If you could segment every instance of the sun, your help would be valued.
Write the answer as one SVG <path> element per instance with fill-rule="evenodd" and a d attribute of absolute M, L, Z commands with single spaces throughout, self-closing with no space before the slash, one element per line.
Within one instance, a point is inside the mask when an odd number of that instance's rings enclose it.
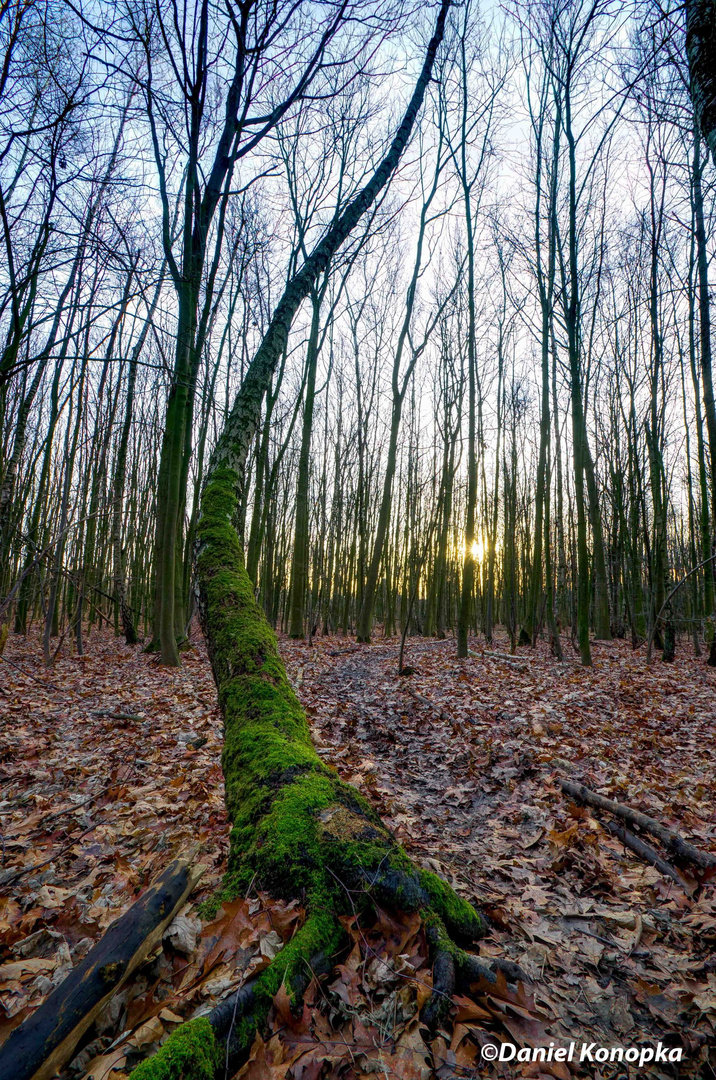
<path fill-rule="evenodd" d="M 477 538 L 472 542 L 471 551 L 474 560 L 481 562 L 485 553 L 485 547 L 484 542 L 481 538 Z"/>

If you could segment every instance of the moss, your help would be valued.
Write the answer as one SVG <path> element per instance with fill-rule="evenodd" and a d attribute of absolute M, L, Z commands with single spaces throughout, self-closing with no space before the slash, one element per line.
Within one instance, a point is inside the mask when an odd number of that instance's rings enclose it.
<path fill-rule="evenodd" d="M 202 598 L 201 609 L 225 724 L 225 743 L 222 757 L 228 813 L 232 822 L 229 888 L 235 893 L 254 879 L 262 887 L 284 896 L 301 896 L 326 886 L 326 866 L 336 870 L 352 866 L 377 868 L 389 853 L 399 849 L 368 803 L 355 791 L 339 781 L 334 770 L 324 765 L 313 747 L 306 716 L 286 676 L 274 634 L 255 601 L 253 587 L 243 567 L 241 552 L 231 522 L 234 515 L 236 475 L 226 467 L 215 471 L 203 498 L 203 516 L 198 528 L 199 552 L 197 567 Z M 337 817 L 330 811 L 343 808 Z"/>
<path fill-rule="evenodd" d="M 330 969 L 333 957 L 345 945 L 346 935 L 329 906 L 330 897 L 312 896 L 311 901 L 311 914 L 304 925 L 284 947 L 269 967 L 252 983 L 253 1005 L 250 1013 L 239 1018 L 232 1031 L 231 1054 L 238 1054 L 249 1049 L 256 1031 L 264 1026 L 275 996 L 283 984 L 293 1004 L 299 1006 L 304 991 L 314 974 L 316 965 L 320 965 L 323 971 Z"/>
<path fill-rule="evenodd" d="M 430 871 L 421 870 L 419 874 L 420 882 L 429 897 L 432 908 L 438 913 L 451 932 L 460 938 L 473 941 L 485 935 L 487 928 L 484 920 L 467 901 L 461 897 L 442 879 Z"/>
<path fill-rule="evenodd" d="M 222 1061 L 222 1054 L 208 1019 L 202 1017 L 183 1024 L 173 1032 L 155 1055 L 141 1063 L 132 1072 L 129 1080 L 214 1080 Z"/>
<path fill-rule="evenodd" d="M 198 527 L 199 554 L 197 562 L 202 617 L 225 723 L 225 743 L 222 757 L 227 808 L 232 824 L 230 864 L 225 889 L 235 895 L 255 880 L 258 886 L 288 898 L 330 890 L 337 911 L 347 899 L 336 878 L 371 885 L 381 897 L 409 910 L 433 906 L 450 931 L 472 939 L 484 932 L 484 925 L 471 906 L 435 875 L 416 869 L 364 798 L 341 780 L 320 759 L 312 744 L 307 718 L 288 680 L 274 635 L 255 599 L 254 590 L 243 565 L 241 548 L 232 524 L 236 506 L 237 474 L 225 465 L 213 471 L 202 501 L 203 515 Z"/>

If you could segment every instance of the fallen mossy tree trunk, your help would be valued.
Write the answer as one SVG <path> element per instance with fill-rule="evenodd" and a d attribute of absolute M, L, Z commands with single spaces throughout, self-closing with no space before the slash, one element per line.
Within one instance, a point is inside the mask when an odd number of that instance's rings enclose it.
<path fill-rule="evenodd" d="M 286 287 L 263 340 L 249 368 L 210 463 L 202 497 L 196 552 L 199 610 L 225 725 L 222 761 L 228 814 L 232 824 L 229 871 L 216 903 L 246 892 L 252 885 L 279 898 L 300 900 L 306 910 L 306 922 L 268 968 L 237 996 L 232 1006 L 178 1028 L 154 1057 L 135 1068 L 131 1080 L 206 1080 L 220 1068 L 223 1075 L 251 1045 L 256 1029 L 265 1023 L 273 998 L 283 984 L 297 1005 L 313 973 L 329 970 L 345 941 L 340 914 L 369 910 L 375 904 L 423 914 L 433 955 L 435 991 L 423 1011 L 423 1021 L 432 1026 L 446 1015 L 456 982 L 466 987 L 481 977 L 494 983 L 498 976 L 461 948 L 484 933 L 483 919 L 439 877 L 414 865 L 364 797 L 321 760 L 313 746 L 306 717 L 286 675 L 274 634 L 256 602 L 233 521 L 244 481 L 244 463 L 259 421 L 262 398 L 285 346 L 293 317 L 316 279 L 388 181 L 400 159 L 426 92 L 451 0 L 442 0 L 437 22 L 415 90 L 390 149 L 364 188 L 351 200 Z"/>
<path fill-rule="evenodd" d="M 249 1048 L 257 1028 L 265 1022 L 273 999 L 283 983 L 297 1004 L 312 975 L 329 971 L 346 938 L 338 916 L 358 910 L 368 912 L 374 904 L 423 915 L 433 953 L 435 990 L 422 1015 L 426 1024 L 434 1025 L 447 1014 L 456 982 L 466 987 L 481 977 L 491 980 L 497 976 L 461 948 L 484 932 L 483 919 L 438 876 L 414 865 L 361 793 L 338 777 L 336 770 L 322 761 L 313 746 L 306 716 L 286 676 L 274 634 L 255 600 L 253 587 L 244 568 L 241 547 L 231 523 L 236 505 L 236 476 L 229 468 L 216 469 L 205 491 L 198 562 L 202 617 L 226 728 L 222 759 L 228 812 L 232 825 L 229 869 L 216 903 L 245 893 L 252 885 L 279 898 L 300 900 L 306 910 L 306 922 L 263 973 L 238 995 L 237 1001 L 177 1030 L 154 1057 L 136 1067 L 131 1080 L 208 1080 L 227 1059 L 227 1048 L 218 1044 L 229 1038 L 228 1056 L 232 1068 Z"/>

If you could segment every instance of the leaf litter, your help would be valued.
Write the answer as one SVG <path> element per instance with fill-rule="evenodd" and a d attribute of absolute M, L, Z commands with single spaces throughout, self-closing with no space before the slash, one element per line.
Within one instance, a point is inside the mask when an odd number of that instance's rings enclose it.
<path fill-rule="evenodd" d="M 432 990 L 427 944 L 419 918 L 377 911 L 373 928 L 344 919 L 351 949 L 337 959 L 332 978 L 310 984 L 300 1016 L 293 1015 L 284 991 L 276 996 L 266 1032 L 257 1035 L 241 1078 L 398 1077 L 579 1076 L 581 1067 L 556 1062 L 493 1066 L 480 1059 L 482 1046 L 508 1041 L 534 1046 L 584 1041 L 602 1046 L 665 1045 L 685 1048 L 680 1066 L 588 1065 L 582 1076 L 713 1077 L 716 1064 L 716 889 L 684 873 L 682 888 L 633 855 L 607 830 L 603 816 L 564 797 L 558 781 L 573 779 L 659 819 L 705 850 L 716 851 L 716 819 L 712 757 L 716 699 L 713 671 L 690 658 L 650 668 L 625 642 L 597 643 L 594 669 L 555 663 L 541 644 L 515 658 L 475 641 L 469 660 L 456 662 L 453 642 L 410 641 L 411 678 L 397 677 L 395 641 L 358 649 L 346 639 L 326 636 L 312 643 L 280 641 L 287 668 L 309 717 L 319 753 L 365 792 L 415 860 L 444 877 L 489 916 L 492 929 L 478 953 L 516 961 L 529 976 L 528 983 L 478 983 L 452 999 L 451 1026 L 431 1037 L 417 1015 Z M 45 999 L 162 867 L 198 842 L 205 875 L 158 948 L 106 1008 L 66 1075 L 96 1080 L 123 1080 L 136 1062 L 154 1050 L 183 1019 L 203 1014 L 268 964 L 301 923 L 303 911 L 260 894 L 225 904 L 209 923 L 196 910 L 214 892 L 225 870 L 228 838 L 220 764 L 221 724 L 205 650 L 197 643 L 176 672 L 107 634 L 94 632 L 87 657 L 62 657 L 51 674 L 42 669 L 37 642 L 11 637 L 0 673 L 0 826 L 3 842 L 0 876 L 0 1041 Z"/>

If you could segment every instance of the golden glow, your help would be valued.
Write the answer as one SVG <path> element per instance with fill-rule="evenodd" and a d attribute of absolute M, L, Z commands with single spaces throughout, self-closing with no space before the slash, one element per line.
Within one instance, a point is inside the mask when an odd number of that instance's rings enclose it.
<path fill-rule="evenodd" d="M 484 564 L 489 554 L 489 544 L 487 538 L 483 535 L 479 535 L 474 538 L 470 549 L 472 557 L 477 564 Z M 464 560 L 467 552 L 467 547 L 464 535 L 462 536 L 458 550 L 460 559 Z M 494 551 L 496 557 L 501 549 L 501 538 L 497 537 L 495 544 Z"/>

